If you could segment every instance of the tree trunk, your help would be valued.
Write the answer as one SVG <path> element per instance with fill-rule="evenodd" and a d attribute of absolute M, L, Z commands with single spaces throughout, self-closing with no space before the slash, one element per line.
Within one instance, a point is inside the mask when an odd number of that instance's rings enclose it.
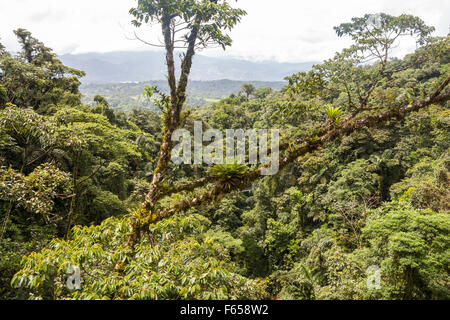
<path fill-rule="evenodd" d="M 162 29 L 164 37 L 166 50 L 166 60 L 168 68 L 168 81 L 170 89 L 171 101 L 171 105 L 165 116 L 165 127 L 163 141 L 160 150 L 160 155 L 153 175 L 153 179 L 143 207 L 146 214 L 151 213 L 154 209 L 155 204 L 161 197 L 161 184 L 170 161 L 173 145 L 172 138 L 174 131 L 178 129 L 180 124 L 181 111 L 186 100 L 186 92 L 189 76 L 191 70 L 193 57 L 195 54 L 195 45 L 199 30 L 197 26 L 194 26 L 188 39 L 188 48 L 182 63 L 178 87 L 175 80 L 175 68 L 173 56 L 173 52 L 174 48 L 170 28 L 171 19 L 165 18 L 163 21 Z"/>

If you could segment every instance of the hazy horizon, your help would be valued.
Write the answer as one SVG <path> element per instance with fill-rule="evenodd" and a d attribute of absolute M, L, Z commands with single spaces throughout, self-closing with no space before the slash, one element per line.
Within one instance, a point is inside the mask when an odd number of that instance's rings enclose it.
<path fill-rule="evenodd" d="M 332 27 L 349 20 L 353 17 L 369 13 L 383 12 L 394 15 L 405 13 L 419 16 L 428 24 L 436 27 L 435 35 L 445 36 L 449 33 L 450 19 L 450 2 L 446 0 L 423 1 L 413 0 L 406 3 L 402 1 L 378 0 L 362 1 L 350 0 L 344 4 L 326 0 L 320 0 L 310 3 L 281 0 L 275 5 L 268 0 L 240 0 L 231 4 L 245 9 L 248 13 L 231 34 L 234 41 L 233 46 L 224 52 L 218 49 L 211 49 L 199 53 L 207 56 L 220 57 L 232 57 L 256 62 L 261 61 L 274 61 L 286 63 L 299 63 L 313 61 L 321 61 L 332 57 L 334 53 L 348 46 L 351 39 L 338 38 Z M 17 51 L 19 47 L 12 31 L 20 27 L 27 29 L 36 37 L 55 50 L 57 54 L 101 53 L 119 51 L 132 51 L 153 50 L 138 41 L 128 40 L 135 30 L 146 40 L 160 35 L 159 28 L 150 29 L 147 25 L 137 29 L 131 26 L 132 17 L 127 12 L 137 2 L 133 0 L 114 1 L 102 0 L 93 1 L 83 0 L 78 1 L 76 6 L 69 6 L 68 0 L 43 0 L 38 2 L 30 0 L 0 0 L 0 11 L 4 13 L 4 17 L 0 22 L 1 33 L 0 40 L 10 51 Z M 406 53 L 414 51 L 416 45 L 412 42 L 407 42 L 395 51 L 396 56 L 402 57 Z"/>
<path fill-rule="evenodd" d="M 84 83 L 116 83 L 139 82 L 166 79 L 166 69 L 163 52 L 149 51 L 114 51 L 106 53 L 95 53 L 69 54 L 59 56 L 64 64 L 86 72 L 86 76 L 80 80 Z M 214 81 L 219 80 L 248 81 L 283 81 L 284 77 L 291 75 L 298 72 L 310 70 L 313 64 L 321 62 L 315 61 L 300 63 L 283 63 L 268 60 L 259 62 L 232 57 L 214 57 L 197 54 L 194 58 L 194 62 L 190 78 L 194 80 Z M 176 68 L 179 73 L 180 60 L 176 59 Z"/>

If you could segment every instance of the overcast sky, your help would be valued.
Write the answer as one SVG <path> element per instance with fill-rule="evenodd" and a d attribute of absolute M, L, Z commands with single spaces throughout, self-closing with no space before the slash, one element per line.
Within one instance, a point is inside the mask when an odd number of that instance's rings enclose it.
<path fill-rule="evenodd" d="M 352 17 L 370 13 L 383 12 L 394 15 L 405 13 L 419 16 L 428 24 L 436 27 L 436 35 L 447 35 L 450 27 L 450 0 L 344 0 L 338 1 L 326 0 L 303 1 L 299 0 L 239 0 L 237 5 L 249 13 L 231 34 L 235 42 L 225 53 L 219 50 L 203 50 L 202 54 L 217 56 L 233 56 L 256 60 L 272 59 L 282 62 L 296 62 L 317 61 L 329 58 L 337 51 L 347 46 L 349 41 L 337 38 L 332 27 L 344 22 L 348 22 Z M 134 29 L 130 24 L 131 18 L 127 11 L 138 1 L 129 0 L 0 0 L 0 40 L 8 49 L 13 51 L 18 49 L 12 30 L 21 27 L 30 30 L 35 36 L 52 48 L 59 54 L 68 53 L 103 52 L 121 50 L 149 50 L 149 47 L 137 41 L 128 40 Z M 398 55 L 414 49 L 410 44 L 400 50 Z M 150 37 L 150 33 L 144 29 L 139 31 L 142 36 Z"/>

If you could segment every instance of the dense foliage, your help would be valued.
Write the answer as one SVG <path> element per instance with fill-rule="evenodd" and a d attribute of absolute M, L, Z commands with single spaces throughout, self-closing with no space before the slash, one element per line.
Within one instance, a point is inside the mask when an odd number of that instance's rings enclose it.
<path fill-rule="evenodd" d="M 289 84 L 277 92 L 245 84 L 240 92 L 207 106 L 181 113 L 184 127 L 193 131 L 193 120 L 202 120 L 205 127 L 219 129 L 280 128 L 287 159 L 299 143 L 317 143 L 323 131 L 336 130 L 349 123 L 419 102 L 428 97 L 440 86 L 447 98 L 423 106 L 406 117 L 402 114 L 332 139 L 310 152 L 297 153 L 278 175 L 251 181 L 244 189 L 238 186 L 252 171 L 250 166 L 226 165 L 213 167 L 168 165 L 160 185 L 166 193 L 155 208 L 168 214 L 133 238 L 154 173 L 167 118 L 164 113 L 139 110 L 129 112 L 115 111 L 102 96 L 94 96 L 95 106 L 85 106 L 80 100 L 79 79 L 84 73 L 63 66 L 50 50 L 24 30 L 16 31 L 24 50 L 15 57 L 0 49 L 0 216 L 2 220 L 0 276 L 0 298 L 61 299 L 444 299 L 450 298 L 449 131 L 448 89 L 440 84 L 450 76 L 449 38 L 429 38 L 431 30 L 415 17 L 381 15 L 380 21 L 366 15 L 336 29 L 338 35 L 351 35 L 355 45 L 306 73 L 300 73 L 287 78 Z M 403 59 L 389 59 L 388 54 L 396 39 L 408 35 L 416 36 L 420 48 Z M 79 290 L 70 290 L 66 283 L 73 265 L 80 269 L 81 282 Z M 219 44 L 228 45 L 230 38 L 207 28 L 200 31 L 205 42 L 208 31 Z M 193 187 L 176 188 L 184 182 L 190 185 L 203 175 L 208 175 L 197 194 Z M 204 192 L 215 195 L 198 207 L 193 200 Z M 380 276 L 379 286 L 371 287 L 368 282 L 376 269 Z M 200 8 L 209 18 L 215 5 L 207 4 Z M 138 10 L 133 12 L 139 23 L 146 21 L 146 15 Z M 163 94 L 156 102 L 167 109 L 167 96 Z M 157 7 L 139 8 L 150 12 L 166 9 Z M 394 34 L 395 40 L 384 38 L 386 34 Z M 186 20 L 195 13 L 188 10 Z"/>

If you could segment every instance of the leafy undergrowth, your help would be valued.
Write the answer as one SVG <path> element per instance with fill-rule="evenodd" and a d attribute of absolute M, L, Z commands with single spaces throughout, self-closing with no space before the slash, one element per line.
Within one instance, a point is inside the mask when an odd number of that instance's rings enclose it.
<path fill-rule="evenodd" d="M 267 298 L 264 281 L 248 279 L 238 274 L 236 266 L 232 263 L 227 249 L 207 235 L 203 234 L 210 222 L 204 217 L 195 215 L 186 217 L 176 217 L 159 223 L 153 227 L 153 239 L 145 238 L 132 250 L 125 247 L 127 235 L 131 230 L 129 218 L 108 218 L 100 226 L 82 227 L 74 227 L 70 241 L 53 240 L 47 248 L 38 253 L 32 253 L 22 261 L 22 270 L 15 275 L 12 281 L 13 286 L 27 288 L 30 292 L 30 298 L 39 299 L 213 299 L 260 299 Z M 70 291 L 67 286 L 68 271 L 71 265 L 80 268 L 81 281 L 80 290 Z"/>

